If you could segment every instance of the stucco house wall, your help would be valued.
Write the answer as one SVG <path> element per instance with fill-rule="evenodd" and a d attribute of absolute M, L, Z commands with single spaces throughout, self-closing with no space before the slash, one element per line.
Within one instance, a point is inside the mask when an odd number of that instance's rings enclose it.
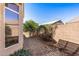
<path fill-rule="evenodd" d="M 5 12 L 4 11 L 5 7 L 5 3 L 0 3 L 0 56 L 9 55 L 13 53 L 18 50 L 23 48 L 23 31 L 22 27 L 23 19 L 24 15 L 23 17 L 24 13 L 23 14 L 24 10 L 23 8 L 24 8 L 23 4 L 20 5 L 17 3 L 19 6 L 19 12 L 20 10 L 19 14 L 20 18 L 19 16 L 19 40 L 18 38 L 19 42 L 19 43 L 13 45 L 8 47 L 5 47 L 5 17 L 4 19 Z"/>

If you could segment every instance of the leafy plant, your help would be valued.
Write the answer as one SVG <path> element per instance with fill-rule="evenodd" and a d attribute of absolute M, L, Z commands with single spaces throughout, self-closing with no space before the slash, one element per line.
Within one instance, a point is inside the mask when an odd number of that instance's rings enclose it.
<path fill-rule="evenodd" d="M 23 24 L 23 28 L 25 32 L 29 31 L 30 33 L 30 37 L 32 32 L 33 34 L 37 29 L 39 27 L 38 23 L 34 22 L 36 21 L 30 20 L 28 21 L 27 21 Z"/>
<path fill-rule="evenodd" d="M 45 34 L 47 32 L 47 28 L 43 25 L 40 25 L 38 29 L 38 33 L 41 34 Z"/>
<path fill-rule="evenodd" d="M 12 56 L 32 56 L 32 54 L 28 51 L 30 50 L 26 50 L 23 49 L 19 50 L 13 54 L 9 55 Z"/>

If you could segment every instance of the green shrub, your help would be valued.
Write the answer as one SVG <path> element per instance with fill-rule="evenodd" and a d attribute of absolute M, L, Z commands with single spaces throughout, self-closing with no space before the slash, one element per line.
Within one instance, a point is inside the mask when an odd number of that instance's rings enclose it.
<path fill-rule="evenodd" d="M 26 50 L 23 49 L 19 50 L 13 54 L 9 55 L 12 56 L 32 56 L 32 54 L 28 51 L 30 50 Z"/>

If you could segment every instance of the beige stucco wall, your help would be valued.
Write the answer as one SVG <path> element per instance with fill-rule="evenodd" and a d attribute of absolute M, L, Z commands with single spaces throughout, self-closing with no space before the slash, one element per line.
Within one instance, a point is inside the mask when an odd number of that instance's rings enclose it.
<path fill-rule="evenodd" d="M 62 25 L 59 25 L 55 32 L 55 37 L 53 38 L 57 41 L 60 39 L 72 42 L 79 44 L 79 22 L 78 21 L 76 22 L 70 23 Z"/>
<path fill-rule="evenodd" d="M 24 16 L 23 11 L 24 13 L 23 7 L 24 9 L 23 5 L 20 5 L 20 10 L 19 8 L 20 12 L 19 25 L 19 40 L 18 38 L 19 42 L 19 43 L 13 45 L 6 48 L 5 47 L 5 24 L 4 11 L 4 4 L 2 4 L 4 3 L 0 4 L 0 56 L 5 55 L 9 55 L 22 48 L 23 48 L 23 27 L 22 29 L 23 17 L 24 17 L 23 14 Z"/>

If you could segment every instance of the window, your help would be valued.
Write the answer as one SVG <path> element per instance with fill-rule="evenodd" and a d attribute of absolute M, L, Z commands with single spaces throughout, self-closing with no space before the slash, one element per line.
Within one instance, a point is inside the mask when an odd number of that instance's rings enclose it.
<path fill-rule="evenodd" d="M 11 3 L 6 3 L 5 6 L 5 47 L 7 47 L 15 44 L 18 43 L 19 35 L 19 6 L 15 5 L 17 4 Z"/>
<path fill-rule="evenodd" d="M 11 3 L 6 3 L 5 6 L 15 11 L 19 12 L 19 6 L 15 5 L 17 4 Z"/>
<path fill-rule="evenodd" d="M 5 9 L 5 20 L 7 24 L 19 24 L 18 21 L 19 23 L 18 19 L 19 21 L 19 14 L 18 14 L 7 9 Z"/>

